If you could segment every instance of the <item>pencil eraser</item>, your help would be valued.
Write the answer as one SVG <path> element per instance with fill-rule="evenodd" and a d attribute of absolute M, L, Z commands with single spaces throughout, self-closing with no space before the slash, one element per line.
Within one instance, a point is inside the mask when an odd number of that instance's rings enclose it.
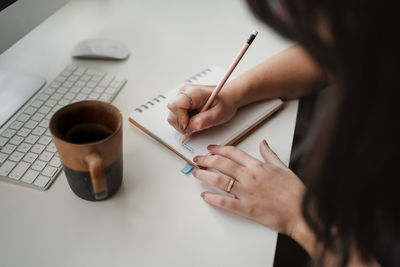
<path fill-rule="evenodd" d="M 194 168 L 191 164 L 187 163 L 186 163 L 185 167 L 180 171 L 185 174 L 189 174 Z"/>

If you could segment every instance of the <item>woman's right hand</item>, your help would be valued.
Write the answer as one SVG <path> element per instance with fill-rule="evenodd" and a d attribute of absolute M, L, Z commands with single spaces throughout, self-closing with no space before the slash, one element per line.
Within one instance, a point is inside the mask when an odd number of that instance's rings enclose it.
<path fill-rule="evenodd" d="M 168 117 L 168 121 L 175 129 L 183 134 L 197 132 L 226 122 L 234 116 L 239 106 L 239 102 L 236 96 L 225 92 L 230 92 L 229 88 L 224 88 L 220 92 L 210 108 L 202 113 L 198 113 L 207 101 L 215 87 L 213 86 L 206 86 L 200 85 L 186 84 L 181 86 L 178 93 L 168 104 L 168 108 L 170 112 Z M 228 83 L 225 87 L 229 87 Z"/>

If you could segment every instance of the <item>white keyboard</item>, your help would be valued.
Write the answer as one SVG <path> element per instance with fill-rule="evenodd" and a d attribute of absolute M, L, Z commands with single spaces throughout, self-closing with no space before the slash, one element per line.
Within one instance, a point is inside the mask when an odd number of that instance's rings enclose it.
<path fill-rule="evenodd" d="M 106 102 L 111 102 L 125 84 L 127 80 L 104 72 L 71 65 L 68 66 L 47 86 L 38 91 L 34 97 L 24 105 L 18 113 L 6 124 L 0 130 L 0 179 L 41 190 L 46 190 L 56 178 L 62 167 L 58 154 L 52 140 L 48 127 L 50 119 L 55 112 L 62 107 L 68 104 L 84 100 L 98 100 Z"/>

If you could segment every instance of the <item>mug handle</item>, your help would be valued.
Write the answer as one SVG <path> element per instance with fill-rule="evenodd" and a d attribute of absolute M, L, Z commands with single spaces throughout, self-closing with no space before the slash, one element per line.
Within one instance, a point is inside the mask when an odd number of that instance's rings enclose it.
<path fill-rule="evenodd" d="M 106 198 L 108 195 L 108 189 L 106 179 L 103 168 L 103 164 L 102 159 L 99 154 L 95 153 L 93 153 L 86 156 L 85 160 L 88 165 L 92 184 L 94 195 L 96 200 L 100 200 Z"/>

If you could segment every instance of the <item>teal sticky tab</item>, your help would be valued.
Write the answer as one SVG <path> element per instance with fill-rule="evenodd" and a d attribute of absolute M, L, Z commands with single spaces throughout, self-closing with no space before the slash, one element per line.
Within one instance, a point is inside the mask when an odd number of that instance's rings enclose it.
<path fill-rule="evenodd" d="M 185 174 L 189 174 L 194 168 L 191 164 L 187 163 L 186 163 L 185 167 L 180 171 Z"/>

